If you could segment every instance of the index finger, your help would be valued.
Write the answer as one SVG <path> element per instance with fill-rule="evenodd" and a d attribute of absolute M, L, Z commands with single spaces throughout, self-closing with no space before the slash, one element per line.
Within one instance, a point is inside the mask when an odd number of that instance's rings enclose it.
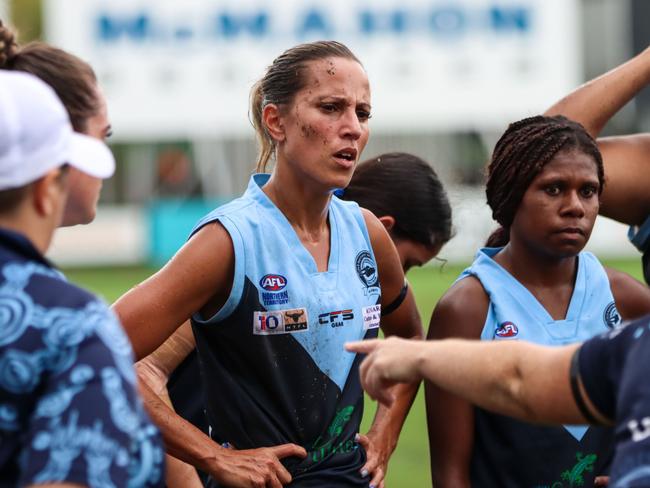
<path fill-rule="evenodd" d="M 379 346 L 379 339 L 370 339 L 368 340 L 359 341 L 353 342 L 349 342 L 344 345 L 345 349 L 350 352 L 355 352 L 364 354 L 368 354 L 372 352 L 375 348 Z"/>
<path fill-rule="evenodd" d="M 306 457 L 307 453 L 305 449 L 302 447 L 292 443 L 275 446 L 269 448 L 278 459 L 281 459 L 286 457 L 295 456 L 302 458 Z"/>

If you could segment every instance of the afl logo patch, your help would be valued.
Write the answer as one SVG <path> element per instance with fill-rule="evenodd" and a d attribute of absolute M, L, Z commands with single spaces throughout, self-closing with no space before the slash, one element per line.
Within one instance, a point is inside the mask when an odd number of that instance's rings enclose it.
<path fill-rule="evenodd" d="M 510 322 L 504 322 L 497 328 L 495 333 L 497 337 L 505 338 L 509 338 L 514 337 L 518 335 L 518 327 L 514 323 Z"/>
<path fill-rule="evenodd" d="M 612 328 L 618 326 L 621 322 L 621 317 L 617 309 L 614 301 L 610 302 L 604 310 L 603 316 L 603 320 L 607 327 Z"/>
<path fill-rule="evenodd" d="M 261 278 L 259 283 L 262 288 L 267 291 L 271 291 L 275 292 L 284 289 L 287 283 L 286 277 L 276 274 L 267 274 Z"/>
<path fill-rule="evenodd" d="M 378 275 L 375 262 L 369 251 L 364 250 L 357 254 L 355 261 L 355 265 L 357 274 L 367 291 L 367 293 L 373 294 L 374 293 L 379 293 Z"/>

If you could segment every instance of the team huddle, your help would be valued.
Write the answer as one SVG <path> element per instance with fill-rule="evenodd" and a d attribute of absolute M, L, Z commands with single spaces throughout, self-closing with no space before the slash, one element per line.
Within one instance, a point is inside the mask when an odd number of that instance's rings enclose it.
<path fill-rule="evenodd" d="M 291 47 L 273 61 L 251 91 L 250 110 L 260 149 L 256 170 L 244 194 L 200 219 L 177 254 L 161 269 L 110 306 L 71 283 L 44 256 L 58 227 L 92 222 L 102 182 L 113 174 L 115 162 L 104 141 L 111 131 L 105 99 L 90 66 L 72 54 L 42 42 L 18 46 L 10 29 L 0 23 L 0 486 L 93 487 L 383 487 L 390 458 L 421 381 L 425 383 L 432 480 L 435 487 L 650 486 L 650 388 L 643 374 L 650 363 L 650 288 L 621 272 L 603 267 L 596 256 L 584 250 L 599 212 L 631 226 L 630 238 L 643 254 L 646 281 L 650 275 L 649 135 L 598 138 L 608 120 L 650 82 L 650 50 L 582 86 L 539 115 L 511 123 L 495 145 L 487 170 L 486 197 L 498 228 L 435 307 L 426 337 L 405 272 L 434 258 L 453 235 L 452 211 L 443 186 L 428 162 L 408 153 L 392 152 L 359 163 L 369 137 L 372 91 L 361 61 L 342 43 L 324 40 Z M 365 389 L 380 404 L 368 433 L 360 432 Z"/>

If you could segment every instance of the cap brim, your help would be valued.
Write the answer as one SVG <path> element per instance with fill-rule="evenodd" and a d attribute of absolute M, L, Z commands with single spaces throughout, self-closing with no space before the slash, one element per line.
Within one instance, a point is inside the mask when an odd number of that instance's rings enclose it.
<path fill-rule="evenodd" d="M 115 169 L 115 160 L 109 148 L 98 139 L 73 131 L 69 149 L 69 158 L 68 163 L 83 172 L 94 177 L 104 179 L 111 177 Z"/>

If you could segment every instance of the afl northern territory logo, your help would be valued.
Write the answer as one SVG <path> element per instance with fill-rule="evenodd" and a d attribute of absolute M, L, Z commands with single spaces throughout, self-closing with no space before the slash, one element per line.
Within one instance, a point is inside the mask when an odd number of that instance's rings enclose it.
<path fill-rule="evenodd" d="M 379 288 L 378 275 L 375 263 L 369 251 L 364 250 L 357 254 L 355 262 L 356 271 L 361 281 L 366 289 L 367 294 L 379 294 Z"/>
<path fill-rule="evenodd" d="M 614 328 L 620 324 L 622 319 L 617 309 L 614 300 L 607 305 L 604 311 L 603 315 L 603 319 L 606 325 L 610 328 Z"/>
<path fill-rule="evenodd" d="M 505 338 L 509 338 L 514 337 L 518 335 L 518 328 L 513 322 L 505 321 L 497 328 L 495 333 L 497 337 Z"/>
<path fill-rule="evenodd" d="M 281 290 L 286 287 L 287 281 L 284 276 L 276 274 L 265 274 L 260 280 L 260 285 L 264 290 L 276 292 Z"/>

